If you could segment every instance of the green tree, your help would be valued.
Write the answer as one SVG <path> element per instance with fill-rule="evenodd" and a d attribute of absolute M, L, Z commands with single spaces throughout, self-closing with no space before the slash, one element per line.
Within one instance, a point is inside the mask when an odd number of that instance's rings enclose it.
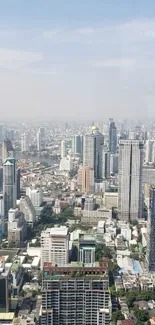
<path fill-rule="evenodd" d="M 138 221 L 137 220 L 133 220 L 132 223 L 133 226 L 138 226 Z"/>
<path fill-rule="evenodd" d="M 119 310 L 118 310 L 112 313 L 112 320 L 113 320 L 116 325 L 117 323 L 117 321 L 120 320 L 124 320 L 125 318 L 121 311 Z"/>
<path fill-rule="evenodd" d="M 138 308 L 139 307 L 136 307 L 132 310 L 134 310 L 134 314 L 137 319 L 138 320 L 144 322 L 148 321 L 149 319 L 149 315 L 147 310 L 143 310 Z"/>

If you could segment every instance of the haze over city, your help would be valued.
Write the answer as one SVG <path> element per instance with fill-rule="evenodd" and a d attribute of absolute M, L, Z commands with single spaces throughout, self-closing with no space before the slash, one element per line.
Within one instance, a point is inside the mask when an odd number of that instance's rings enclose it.
<path fill-rule="evenodd" d="M 154 54 L 155 50 L 155 21 L 153 13 L 155 9 L 155 2 L 150 0 L 148 5 L 145 1 L 131 1 L 125 2 L 108 0 L 104 1 L 98 0 L 58 1 L 30 1 L 6 0 L 0 2 L 0 87 L 1 91 L 0 100 L 0 114 L 5 119 L 36 119 L 66 119 L 73 120 L 78 118 L 83 119 L 93 118 L 102 119 L 108 118 L 110 115 L 116 118 L 154 117 L 154 109 L 155 101 L 154 92 L 155 82 L 154 78 L 155 66 Z"/>

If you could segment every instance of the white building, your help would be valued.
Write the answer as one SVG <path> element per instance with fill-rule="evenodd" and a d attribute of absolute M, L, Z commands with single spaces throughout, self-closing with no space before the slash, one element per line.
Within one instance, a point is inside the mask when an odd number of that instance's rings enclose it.
<path fill-rule="evenodd" d="M 70 157 L 65 157 L 61 159 L 60 162 L 60 171 L 71 171 L 73 168 L 73 163 Z"/>
<path fill-rule="evenodd" d="M 21 197 L 20 202 L 20 210 L 24 215 L 24 217 L 28 225 L 30 225 L 32 227 L 36 220 L 36 212 L 34 207 L 29 197 L 27 196 L 25 197 Z"/>
<path fill-rule="evenodd" d="M 142 211 L 142 183 L 143 161 L 143 142 L 138 140 L 120 140 L 119 145 L 119 175 L 118 198 L 118 211 L 122 220 L 131 220 L 136 219 L 141 217 Z"/>
<path fill-rule="evenodd" d="M 41 133 L 39 130 L 37 133 L 37 151 L 41 151 Z"/>
<path fill-rule="evenodd" d="M 30 151 L 29 150 L 29 141 L 28 137 L 26 133 L 23 133 L 21 136 L 21 151 L 24 152 Z"/>
<path fill-rule="evenodd" d="M 147 140 L 145 146 L 145 162 L 148 163 L 154 162 L 155 160 L 154 153 L 155 155 L 155 141 L 153 140 Z"/>
<path fill-rule="evenodd" d="M 64 158 L 68 157 L 67 156 L 67 141 L 63 140 L 62 139 L 61 144 L 60 153 L 61 159 Z"/>
<path fill-rule="evenodd" d="M 94 175 L 95 179 L 100 179 L 102 178 L 103 164 L 103 153 L 104 137 L 103 135 L 99 130 L 97 126 L 93 126 L 92 129 L 91 133 L 87 134 L 84 136 L 83 147 L 83 166 L 85 166 L 89 167 L 94 170 Z"/>
<path fill-rule="evenodd" d="M 36 207 L 40 207 L 41 203 L 42 205 L 43 199 L 43 193 L 42 189 L 38 188 L 39 189 L 35 189 L 28 187 L 30 188 L 26 188 L 26 195 L 29 196 L 29 197 L 31 201 L 35 208 Z"/>
<path fill-rule="evenodd" d="M 45 261 L 46 262 L 52 262 L 53 265 L 60 265 L 68 263 L 69 253 L 69 241 L 68 228 L 64 226 L 60 226 L 62 227 L 54 228 L 48 228 L 44 231 L 42 232 L 41 237 L 41 267 L 43 267 Z"/>

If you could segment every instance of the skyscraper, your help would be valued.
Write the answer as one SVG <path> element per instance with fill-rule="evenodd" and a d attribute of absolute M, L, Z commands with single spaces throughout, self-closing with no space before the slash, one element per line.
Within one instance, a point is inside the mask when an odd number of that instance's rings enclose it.
<path fill-rule="evenodd" d="M 143 142 L 138 140 L 120 140 L 119 145 L 119 176 L 118 199 L 118 211 L 122 220 L 131 220 L 136 219 L 142 216 L 142 188 L 143 154 Z"/>
<path fill-rule="evenodd" d="M 8 157 L 13 158 L 14 158 L 14 150 L 12 144 L 13 143 L 9 140 L 4 140 L 2 146 L 2 161 L 4 162 Z"/>
<path fill-rule="evenodd" d="M 150 271 L 155 272 L 155 186 L 151 186 L 150 189 L 149 201 L 148 218 L 148 222 L 147 226 L 148 228 L 147 245 L 146 254 L 146 260 L 149 273 Z"/>
<path fill-rule="evenodd" d="M 66 140 L 62 140 L 61 142 L 60 153 L 61 159 L 66 157 L 67 155 L 67 141 Z"/>
<path fill-rule="evenodd" d="M 105 262 L 101 265 L 87 264 L 77 263 L 73 265 L 66 265 L 58 267 L 53 265 L 52 263 L 44 263 L 43 270 L 42 293 L 42 308 L 44 311 L 44 318 L 49 312 L 54 325 L 64 324 L 65 325 L 71 324 L 78 325 L 109 325 L 111 316 L 111 301 L 109 291 L 109 281 L 107 271 L 107 262 Z"/>
<path fill-rule="evenodd" d="M 64 226 L 60 226 L 62 227 L 54 228 L 48 228 L 44 231 L 42 232 L 41 237 L 41 265 L 43 268 L 44 262 L 52 262 L 53 265 L 58 264 L 56 265 L 60 265 L 68 263 L 69 253 L 69 241 L 68 228 Z"/>
<path fill-rule="evenodd" d="M 87 134 L 84 136 L 83 149 L 83 166 L 87 166 L 94 170 L 94 175 L 95 179 L 101 179 L 102 177 L 103 163 L 102 165 L 103 157 L 103 153 L 104 137 L 103 135 L 99 130 L 97 126 L 93 126 L 92 129 L 91 133 Z"/>
<path fill-rule="evenodd" d="M 23 152 L 27 152 L 29 149 L 29 144 L 28 135 L 25 133 L 24 132 L 21 136 L 21 151 Z"/>
<path fill-rule="evenodd" d="M 117 144 L 117 132 L 116 128 L 115 123 L 111 117 L 109 120 L 109 149 L 110 153 L 114 153 L 116 152 Z"/>
<path fill-rule="evenodd" d="M 8 212 L 10 208 L 15 208 L 16 204 L 17 194 L 17 184 L 16 179 L 17 175 L 16 170 L 16 166 L 15 159 L 11 158 L 7 158 L 9 159 L 6 159 L 3 165 L 3 186 L 4 204 L 4 215 L 7 220 L 8 214 Z"/>
<path fill-rule="evenodd" d="M 110 152 L 104 149 L 103 152 L 103 170 L 102 177 L 105 178 L 110 178 Z"/>
<path fill-rule="evenodd" d="M 147 163 L 154 162 L 155 160 L 155 155 L 154 157 L 155 153 L 155 141 L 153 140 L 147 140 L 145 146 L 145 162 Z"/>
<path fill-rule="evenodd" d="M 41 146 L 41 134 L 39 130 L 37 133 L 37 151 L 41 151 L 42 147 Z"/>
<path fill-rule="evenodd" d="M 94 192 L 94 170 L 87 166 L 81 166 L 78 171 L 78 184 L 81 188 L 81 190 L 83 193 Z"/>
<path fill-rule="evenodd" d="M 79 135 L 76 135 L 72 137 L 72 153 L 74 154 L 78 154 L 82 156 L 82 151 L 83 137 Z"/>

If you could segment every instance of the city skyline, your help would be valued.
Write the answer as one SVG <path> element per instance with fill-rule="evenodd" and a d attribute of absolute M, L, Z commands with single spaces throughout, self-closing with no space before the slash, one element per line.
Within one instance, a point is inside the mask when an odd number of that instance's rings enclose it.
<path fill-rule="evenodd" d="M 43 119 L 75 120 L 77 116 L 85 120 L 91 115 L 93 119 L 105 119 L 110 115 L 116 118 L 125 118 L 154 117 L 154 104 L 155 100 L 153 92 L 154 86 L 154 52 L 155 22 L 153 11 L 155 5 L 152 0 L 150 7 L 143 1 L 139 4 L 132 1 L 127 5 L 119 0 L 115 3 L 111 1 L 80 1 L 73 3 L 68 0 L 65 3 L 61 1 L 46 1 L 46 5 L 41 1 L 25 2 L 21 3 L 16 0 L 12 3 L 6 1 L 1 5 L 0 18 L 0 40 L 1 44 L 0 51 L 0 68 L 1 106 L 0 112 L 4 119 Z"/>

